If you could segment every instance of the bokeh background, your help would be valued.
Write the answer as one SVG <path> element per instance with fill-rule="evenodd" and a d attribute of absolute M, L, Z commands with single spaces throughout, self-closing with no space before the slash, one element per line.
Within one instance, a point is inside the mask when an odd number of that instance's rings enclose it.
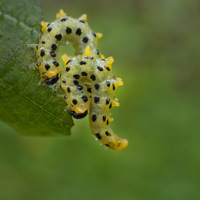
<path fill-rule="evenodd" d="M 116 96 L 121 104 L 119 108 L 112 108 L 112 116 L 115 120 L 111 124 L 116 134 L 129 140 L 129 146 L 122 152 L 104 149 L 93 140 L 89 125 L 88 117 L 80 121 L 76 120 L 70 137 L 46 138 L 38 138 L 20 137 L 17 132 L 5 124 L 0 123 L 0 200 L 7 200 L 64 200 L 91 199 L 100 200 L 104 199 L 117 200 L 151 200 L 200 200 L 200 110 L 199 106 L 200 98 L 200 4 L 199 0 L 107 0 L 96 1 L 88 0 L 56 0 L 42 0 L 44 21 L 53 21 L 57 12 L 62 8 L 68 14 L 76 18 L 85 13 L 87 14 L 90 27 L 97 32 L 102 32 L 104 36 L 99 43 L 99 50 L 107 57 L 114 56 L 113 70 L 115 75 L 122 78 L 125 85 L 117 89 Z M 73 56 L 74 52 L 73 46 L 69 45 L 61 48 L 61 54 L 66 53 Z"/>

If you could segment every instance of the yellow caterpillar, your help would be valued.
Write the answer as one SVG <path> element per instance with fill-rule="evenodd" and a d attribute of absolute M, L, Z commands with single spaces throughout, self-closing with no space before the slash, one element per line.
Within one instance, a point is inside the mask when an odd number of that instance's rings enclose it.
<path fill-rule="evenodd" d="M 35 48 L 37 56 L 37 67 L 39 70 L 41 77 L 41 81 L 45 81 L 46 84 L 51 85 L 57 83 L 65 92 L 64 98 L 73 117 L 79 119 L 85 117 L 89 111 L 90 127 L 96 139 L 97 139 L 106 147 L 117 150 L 123 150 L 128 145 L 128 141 L 115 135 L 109 125 L 109 123 L 114 120 L 110 116 L 110 108 L 120 105 L 115 97 L 115 89 L 119 86 L 124 84 L 121 79 L 114 76 L 112 72 L 112 64 L 115 60 L 111 57 L 106 59 L 99 51 L 97 48 L 98 42 L 102 35 L 101 33 L 92 32 L 87 22 L 87 15 L 82 15 L 79 19 L 75 19 L 69 16 L 61 9 L 56 16 L 56 20 L 50 23 L 45 22 L 41 22 L 42 28 L 42 35 L 37 45 L 29 45 Z M 58 61 L 57 53 L 60 45 L 62 45 L 64 41 L 69 41 L 74 45 L 76 57 L 68 57 L 65 53 L 62 57 L 64 64 L 62 71 Z"/>

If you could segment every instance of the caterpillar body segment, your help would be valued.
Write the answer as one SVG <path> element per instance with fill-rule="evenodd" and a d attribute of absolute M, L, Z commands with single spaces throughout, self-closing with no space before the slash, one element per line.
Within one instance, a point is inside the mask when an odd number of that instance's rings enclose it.
<path fill-rule="evenodd" d="M 84 113 L 89 109 L 90 103 L 90 99 L 87 86 L 84 84 L 84 80 L 86 77 L 88 73 L 85 71 L 88 71 L 88 66 L 84 63 L 82 61 L 82 55 L 78 55 L 72 59 L 65 59 L 68 57 L 65 55 L 62 56 L 64 63 L 61 79 L 60 77 L 61 84 L 60 87 L 66 92 L 65 99 L 66 103 L 68 104 L 68 108 L 76 113 Z"/>
<path fill-rule="evenodd" d="M 115 98 L 115 90 L 118 84 L 123 84 L 122 79 L 117 79 L 113 76 L 112 69 L 112 64 L 115 60 L 111 57 L 103 60 L 98 57 L 95 52 L 91 50 L 90 46 L 87 46 L 83 54 L 70 59 L 65 55 L 63 56 L 64 64 L 61 79 L 61 88 L 66 91 L 66 101 L 70 110 L 76 113 L 84 113 L 90 108 L 89 116 L 90 120 L 90 126 L 93 133 L 103 144 L 112 149 L 119 150 L 123 150 L 127 146 L 128 142 L 126 139 L 122 139 L 113 133 L 112 129 L 110 128 L 109 124 L 113 119 L 110 118 L 110 110 L 112 107 L 119 106 L 118 99 Z M 91 100 L 89 97 L 91 93 Z M 88 85 L 87 87 L 84 85 Z"/>
<path fill-rule="evenodd" d="M 93 49 L 95 49 L 97 55 L 100 54 L 97 48 L 98 42 L 102 34 L 97 34 L 91 30 L 88 24 L 86 15 L 81 16 L 79 19 L 75 19 L 65 14 L 63 10 L 57 14 L 57 19 L 53 22 L 50 23 L 41 21 L 42 29 L 42 34 L 43 34 L 39 40 L 39 44 L 35 46 L 36 53 L 38 58 L 37 62 L 37 66 L 40 72 L 42 81 L 46 81 L 47 84 L 53 84 L 57 81 L 60 74 L 60 68 L 57 55 L 58 54 L 59 46 L 63 44 L 67 41 L 71 42 L 75 49 L 75 54 L 77 55 L 83 53 L 85 49 L 88 45 Z M 54 81 L 50 80 L 53 79 Z M 51 71 L 51 73 L 48 72 Z"/>

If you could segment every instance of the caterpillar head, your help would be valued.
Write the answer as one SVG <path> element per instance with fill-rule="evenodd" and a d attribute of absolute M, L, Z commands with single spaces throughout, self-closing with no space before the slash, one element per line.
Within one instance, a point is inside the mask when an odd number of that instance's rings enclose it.
<path fill-rule="evenodd" d="M 87 110 L 83 113 L 76 113 L 75 111 L 71 111 L 70 114 L 76 119 L 81 119 L 87 116 L 88 112 L 88 110 Z"/>
<path fill-rule="evenodd" d="M 60 76 L 60 68 L 55 68 L 51 70 L 46 70 L 44 67 L 43 70 L 41 68 L 41 72 L 42 76 L 41 77 L 44 82 L 49 85 L 53 85 L 54 84 L 59 80 Z"/>
<path fill-rule="evenodd" d="M 59 73 L 55 74 L 53 74 L 55 75 L 50 77 L 50 75 L 48 78 L 48 74 L 45 80 L 45 83 L 48 85 L 52 85 L 56 83 L 57 83 L 57 82 L 59 79 Z"/>

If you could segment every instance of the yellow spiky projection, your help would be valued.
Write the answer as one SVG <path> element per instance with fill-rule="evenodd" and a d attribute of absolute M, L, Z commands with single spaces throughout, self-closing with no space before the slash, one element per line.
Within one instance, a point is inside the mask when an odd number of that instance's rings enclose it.
<path fill-rule="evenodd" d="M 114 120 L 110 116 L 110 110 L 112 107 L 119 106 L 118 99 L 114 97 L 116 88 L 123 84 L 122 79 L 115 77 L 112 72 L 112 65 L 114 61 L 113 57 L 108 57 L 106 60 L 104 55 L 100 53 L 97 48 L 99 39 L 103 36 L 103 34 L 93 32 L 90 28 L 87 21 L 87 15 L 83 14 L 79 19 L 75 19 L 69 16 L 61 9 L 56 15 L 56 20 L 50 23 L 41 21 L 42 29 L 42 35 L 37 45 L 29 45 L 35 47 L 38 60 L 37 61 L 37 68 L 39 69 L 41 76 L 41 81 L 45 81 L 46 84 L 51 85 L 57 84 L 56 85 L 65 91 L 65 95 L 62 96 L 68 105 L 68 109 L 70 110 L 72 116 L 77 119 L 81 119 L 87 115 L 89 111 L 90 128 L 95 138 L 101 142 L 104 146 L 106 148 L 117 150 L 123 150 L 128 145 L 128 141 L 117 136 L 112 130 L 108 124 Z M 66 41 L 70 41 L 74 47 L 76 56 L 67 56 L 65 53 L 62 57 L 64 64 L 62 72 L 58 60 L 58 55 L 59 46 L 63 44 Z"/>

